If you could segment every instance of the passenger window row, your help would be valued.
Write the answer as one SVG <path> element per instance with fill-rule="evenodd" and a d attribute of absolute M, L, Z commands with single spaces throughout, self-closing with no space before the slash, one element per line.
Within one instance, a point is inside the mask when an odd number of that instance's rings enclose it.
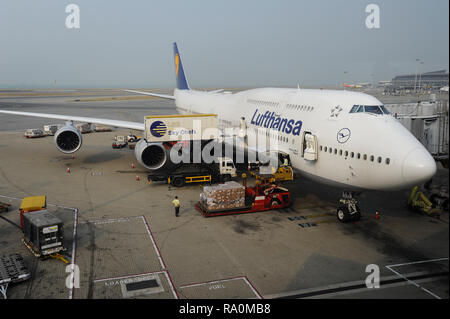
<path fill-rule="evenodd" d="M 279 103 L 277 102 L 266 101 L 260 100 L 248 99 L 247 102 L 253 104 L 261 106 L 276 107 L 280 106 L 279 105 Z"/>
<path fill-rule="evenodd" d="M 273 139 L 278 139 L 278 141 L 284 142 L 288 143 L 289 142 L 289 138 L 278 134 L 270 133 L 268 130 L 266 133 L 266 137 L 269 137 Z"/>
<path fill-rule="evenodd" d="M 287 104 L 287 108 L 290 109 L 292 109 L 304 111 L 313 111 L 314 109 L 314 107 L 305 105 L 288 104 Z"/>
<path fill-rule="evenodd" d="M 344 151 L 341 149 L 339 150 L 335 148 L 320 145 L 320 151 L 323 152 L 327 153 L 341 156 L 343 155 L 346 157 L 350 156 L 350 158 L 352 158 L 361 159 L 365 161 L 369 158 L 371 162 L 375 162 L 375 156 L 370 154 L 370 158 L 367 154 L 356 153 L 354 152 Z M 377 162 L 381 164 L 383 162 L 383 158 L 379 155 L 376 159 Z M 385 158 L 384 163 L 387 165 L 391 164 L 390 163 L 390 158 Z"/>

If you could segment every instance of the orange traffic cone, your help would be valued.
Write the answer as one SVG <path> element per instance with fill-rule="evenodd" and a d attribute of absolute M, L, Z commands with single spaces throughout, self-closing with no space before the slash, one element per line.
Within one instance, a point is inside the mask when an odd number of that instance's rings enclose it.
<path fill-rule="evenodd" d="M 379 215 L 378 210 L 377 212 L 376 210 L 375 219 L 379 219 Z"/>
<path fill-rule="evenodd" d="M 70 167 L 67 167 L 67 168 L 66 172 L 69 173 L 71 172 Z"/>
<path fill-rule="evenodd" d="M 131 166 L 133 168 L 135 168 L 134 163 L 132 163 Z"/>
<path fill-rule="evenodd" d="M 139 181 L 140 179 L 138 175 L 136 175 L 136 181 Z"/>

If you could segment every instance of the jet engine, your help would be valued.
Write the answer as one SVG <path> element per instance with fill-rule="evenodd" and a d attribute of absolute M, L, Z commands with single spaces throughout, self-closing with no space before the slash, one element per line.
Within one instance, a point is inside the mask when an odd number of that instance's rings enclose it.
<path fill-rule="evenodd" d="M 82 135 L 79 130 L 70 123 L 66 123 L 66 125 L 57 131 L 54 136 L 54 139 L 57 149 L 63 153 L 68 154 L 74 153 L 81 147 L 82 143 Z"/>
<path fill-rule="evenodd" d="M 145 167 L 150 170 L 157 170 L 163 167 L 171 166 L 172 163 L 169 159 L 170 149 L 166 148 L 162 143 L 148 143 L 145 139 L 141 139 L 135 146 L 135 155 L 139 163 Z"/>

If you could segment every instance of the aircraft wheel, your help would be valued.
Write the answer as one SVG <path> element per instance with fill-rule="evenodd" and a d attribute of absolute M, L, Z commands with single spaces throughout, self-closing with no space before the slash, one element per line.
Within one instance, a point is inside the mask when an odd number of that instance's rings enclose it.
<path fill-rule="evenodd" d="M 350 217 L 350 215 L 348 211 L 347 207 L 343 206 L 340 206 L 337 210 L 337 217 L 340 222 L 345 223 L 349 221 Z"/>

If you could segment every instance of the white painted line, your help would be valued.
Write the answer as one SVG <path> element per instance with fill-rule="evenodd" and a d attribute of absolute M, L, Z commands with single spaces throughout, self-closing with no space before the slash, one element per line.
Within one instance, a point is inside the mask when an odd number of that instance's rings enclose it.
<path fill-rule="evenodd" d="M 8 283 L 0 285 L 0 292 L 2 293 L 3 297 L 6 301 L 7 297 L 7 296 L 6 292 L 7 294 Z"/>
<path fill-rule="evenodd" d="M 92 220 L 87 222 L 94 224 L 95 225 L 107 224 L 114 223 L 124 222 L 128 222 L 135 217 L 125 217 L 123 218 L 110 219 L 98 220 Z"/>
<path fill-rule="evenodd" d="M 150 227 L 146 220 L 145 216 L 136 216 L 120 218 L 112 219 L 99 220 L 89 221 L 89 222 L 97 225 L 104 224 L 120 222 L 127 222 L 133 219 L 139 219 L 143 222 L 148 235 L 152 243 L 154 250 L 157 255 L 162 271 L 155 272 L 135 275 L 131 275 L 127 276 L 102 279 L 93 280 L 94 282 L 98 282 L 110 280 L 115 280 L 127 278 L 131 278 L 140 276 L 144 276 L 150 274 L 157 274 L 164 273 L 168 282 L 174 298 L 179 299 L 179 297 L 175 289 L 172 281 L 170 275 L 166 269 L 166 266 L 152 234 Z"/>
<path fill-rule="evenodd" d="M 437 299 L 442 299 L 442 298 L 433 293 L 427 289 L 421 286 L 415 282 L 402 275 L 396 271 L 390 268 L 390 266 L 386 266 L 388 269 L 396 274 L 407 281 L 408 282 L 423 290 Z"/>
<path fill-rule="evenodd" d="M 175 299 L 179 299 L 179 297 L 176 291 L 175 290 L 171 279 L 170 276 L 167 271 L 164 271 L 164 273 L 168 282 L 173 295 Z"/>
<path fill-rule="evenodd" d="M 166 270 L 161 270 L 163 271 L 152 272 L 140 274 L 124 276 L 107 278 L 99 279 L 92 281 L 95 283 L 101 282 L 114 280 L 118 280 L 130 278 L 144 277 L 145 276 L 155 274 L 164 274 L 169 285 L 171 292 L 175 299 L 179 299 L 179 297 L 176 291 L 175 290 L 172 282 L 170 276 Z"/>
<path fill-rule="evenodd" d="M 122 279 L 140 277 L 145 276 L 153 274 L 160 274 L 166 272 L 164 271 L 158 271 L 156 272 L 151 272 L 139 274 L 123 276 L 106 278 L 97 279 L 93 281 L 94 283 L 99 282 L 107 281 L 112 280 L 118 280 Z"/>
<path fill-rule="evenodd" d="M 158 259 L 162 268 L 162 269 L 166 269 L 166 266 L 163 260 L 159 250 L 156 244 L 152 234 L 149 226 L 145 218 L 145 216 L 141 216 L 141 218 L 146 228 L 148 234 L 151 240 L 155 251 L 158 257 Z"/>
<path fill-rule="evenodd" d="M 384 267 L 388 268 L 388 269 L 396 274 L 414 285 L 419 288 L 423 290 L 437 299 L 442 299 L 442 298 L 425 288 L 421 286 L 415 282 L 402 275 L 398 272 L 392 269 L 394 267 L 398 267 L 402 266 L 420 264 L 425 263 L 429 263 L 439 261 L 449 260 L 448 256 L 447 258 L 443 258 L 426 260 L 413 262 L 399 264 L 389 265 Z"/>
<path fill-rule="evenodd" d="M 196 283 L 185 285 L 180 286 L 179 288 L 188 288 L 200 286 L 209 285 L 225 282 L 233 281 L 238 280 L 242 280 L 247 284 L 258 299 L 263 299 L 263 298 L 257 291 L 245 276 L 239 276 L 241 277 L 236 277 L 227 279 L 223 279 L 219 280 L 206 282 Z"/>
<path fill-rule="evenodd" d="M 239 280 L 243 279 L 245 277 L 234 277 L 236 278 L 225 279 L 213 281 L 207 282 L 196 283 L 185 285 L 180 286 L 180 288 L 188 288 L 192 287 L 205 285 L 210 284 L 215 284 L 217 283 L 230 281 Z"/>
<path fill-rule="evenodd" d="M 413 262 L 398 264 L 385 266 L 388 267 L 395 267 L 407 265 L 411 265 L 416 264 L 425 263 L 438 261 L 449 260 L 448 256 L 447 258 L 443 258 L 427 260 L 414 262 Z"/>
<path fill-rule="evenodd" d="M 8 196 L 0 195 L 0 197 L 11 199 L 20 200 L 20 198 L 17 198 Z"/>
<path fill-rule="evenodd" d="M 244 277 L 245 282 L 246 282 L 253 292 L 257 297 L 259 299 L 263 299 L 263 298 L 257 291 L 249 281 L 247 277 Z"/>
<path fill-rule="evenodd" d="M 72 254 L 71 263 L 72 267 L 71 268 L 73 272 L 75 268 L 75 266 L 74 268 L 76 256 L 76 240 L 77 234 L 78 214 L 78 209 L 74 209 L 74 224 L 72 250 Z M 75 276 L 73 276 L 72 279 L 72 289 L 69 290 L 69 299 L 73 299 L 74 292 L 75 286 Z"/>

